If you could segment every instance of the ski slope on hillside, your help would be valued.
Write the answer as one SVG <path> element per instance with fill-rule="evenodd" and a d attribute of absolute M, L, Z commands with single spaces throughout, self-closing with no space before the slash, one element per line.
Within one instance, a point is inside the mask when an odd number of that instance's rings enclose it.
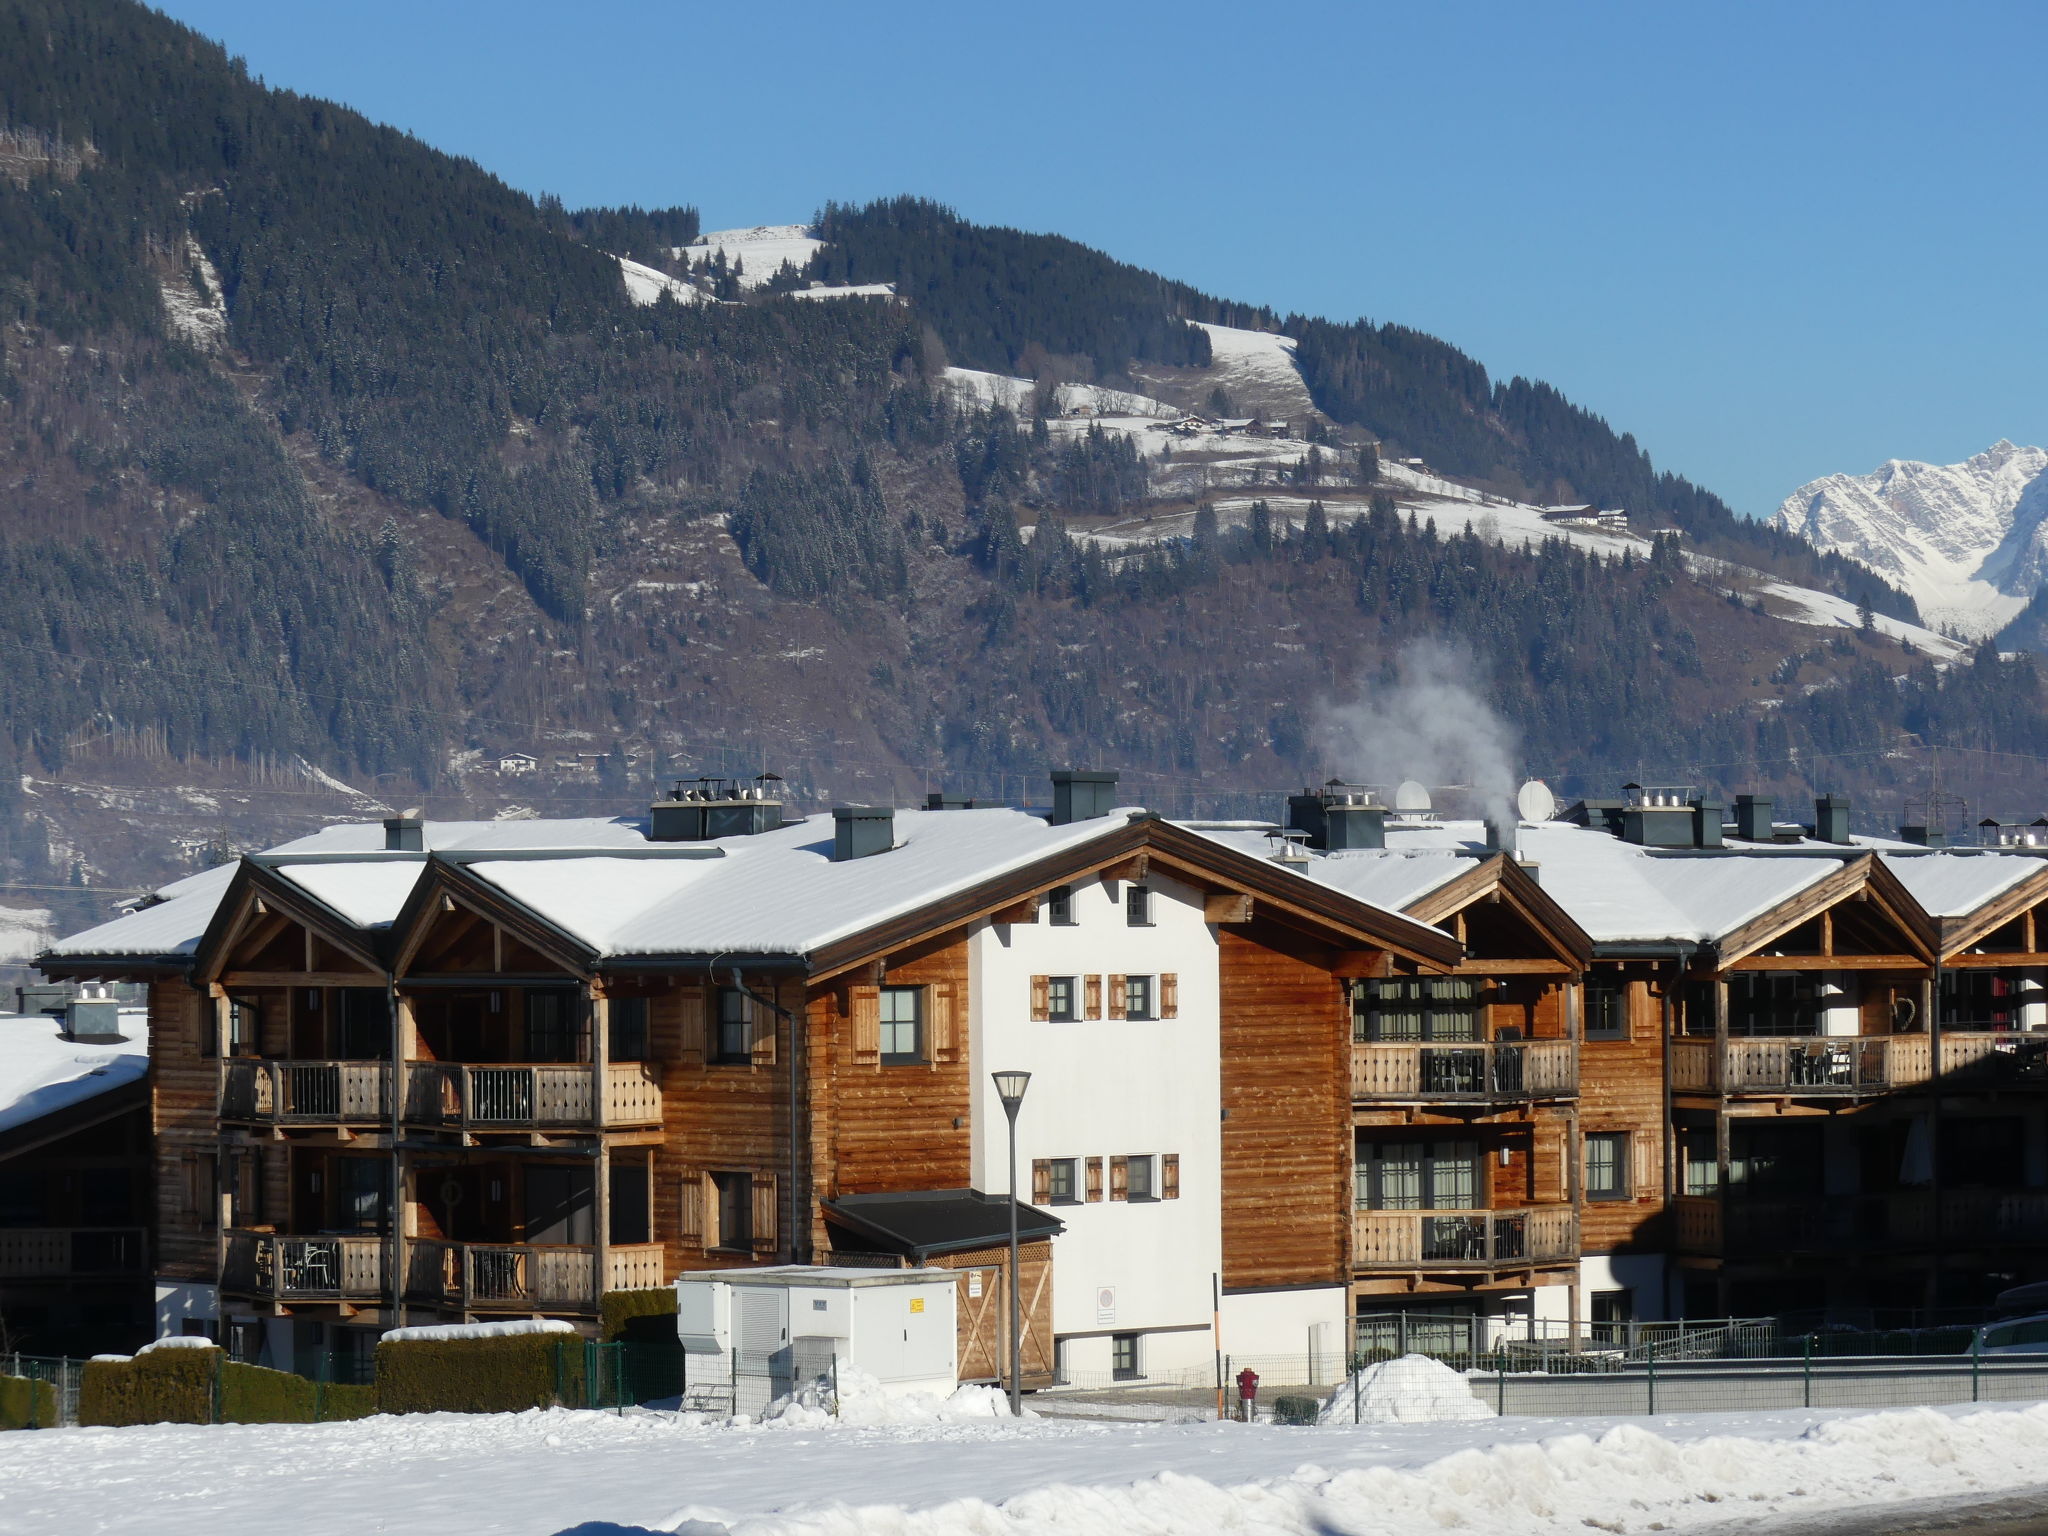
<path fill-rule="evenodd" d="M 785 263 L 801 270 L 823 245 L 807 224 L 761 226 L 706 232 L 685 247 L 675 248 L 675 254 L 695 265 L 710 261 L 715 254 L 722 251 L 728 265 L 741 264 L 740 287 L 757 288 L 774 276 Z"/>

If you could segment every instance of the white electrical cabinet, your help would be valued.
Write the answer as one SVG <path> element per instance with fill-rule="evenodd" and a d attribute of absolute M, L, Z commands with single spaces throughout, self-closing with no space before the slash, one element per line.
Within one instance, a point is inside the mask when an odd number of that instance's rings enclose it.
<path fill-rule="evenodd" d="M 801 1386 L 837 1365 L 858 1367 L 894 1393 L 923 1392 L 951 1393 L 957 1385 L 956 1272 L 940 1269 L 894 1270 L 817 1266 L 782 1266 L 758 1269 L 687 1272 L 675 1280 L 678 1336 L 688 1356 L 691 1381 L 763 1376 Z"/>

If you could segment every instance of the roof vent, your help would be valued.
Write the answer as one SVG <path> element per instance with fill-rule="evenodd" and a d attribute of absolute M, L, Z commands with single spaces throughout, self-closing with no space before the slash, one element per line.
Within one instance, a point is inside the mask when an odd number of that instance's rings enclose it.
<path fill-rule="evenodd" d="M 398 816 L 384 819 L 385 851 L 399 851 L 418 852 L 424 850 L 423 820 L 415 816 Z"/>
<path fill-rule="evenodd" d="M 655 842 L 703 841 L 724 837 L 754 835 L 778 829 L 784 824 L 783 780 L 776 774 L 764 773 L 749 781 L 712 776 L 677 781 L 669 795 L 650 806 L 648 839 Z"/>
<path fill-rule="evenodd" d="M 1705 849 L 1724 847 L 1724 820 L 1725 808 L 1721 800 L 1702 797 L 1691 804 L 1694 821 L 1694 846 Z"/>
<path fill-rule="evenodd" d="M 1823 842 L 1845 845 L 1851 843 L 1850 824 L 1851 803 L 1848 797 L 1837 794 L 1828 794 L 1817 798 L 1815 810 L 1815 837 Z"/>
<path fill-rule="evenodd" d="M 982 808 L 984 803 L 973 798 L 933 791 L 927 793 L 926 809 L 932 811 Z"/>
<path fill-rule="evenodd" d="M 833 808 L 834 834 L 832 858 L 834 862 L 844 862 L 890 851 L 894 846 L 894 809 L 886 807 L 840 806 Z"/>
<path fill-rule="evenodd" d="M 1770 842 L 1774 838 L 1773 815 L 1773 802 L 1770 798 L 1749 794 L 1737 794 L 1735 801 L 1735 820 L 1736 836 L 1744 841 L 1757 842 Z"/>
<path fill-rule="evenodd" d="M 1945 829 L 1922 824 L 1902 824 L 1897 829 L 1899 841 L 1932 848 L 1944 847 L 1949 843 Z"/>
<path fill-rule="evenodd" d="M 1298 830 L 1282 830 L 1268 833 L 1270 851 L 1267 857 L 1274 862 L 1290 866 L 1305 866 L 1313 862 L 1306 835 Z"/>
<path fill-rule="evenodd" d="M 1063 825 L 1107 815 L 1113 808 L 1118 774 L 1114 771 L 1060 769 L 1051 772 L 1054 795 L 1053 811 L 1050 819 L 1051 825 Z"/>
<path fill-rule="evenodd" d="M 1621 833 L 1624 841 L 1648 847 L 1683 848 L 1695 846 L 1695 814 L 1689 789 L 1679 787 L 1644 786 L 1632 783 L 1624 786 Z"/>
<path fill-rule="evenodd" d="M 1309 847 L 1333 851 L 1385 848 L 1386 808 L 1377 802 L 1369 788 L 1332 779 L 1320 788 L 1310 788 L 1288 798 L 1290 826 L 1304 835 Z"/>
<path fill-rule="evenodd" d="M 65 1040 L 80 1043 L 106 1044 L 119 1043 L 126 1038 L 121 1032 L 119 1003 L 101 986 L 89 994 L 72 999 L 66 1006 L 62 1036 Z"/>
<path fill-rule="evenodd" d="M 18 1012 L 24 1016 L 40 1014 L 62 1018 L 73 993 L 69 986 L 61 983 L 32 983 L 16 988 Z"/>

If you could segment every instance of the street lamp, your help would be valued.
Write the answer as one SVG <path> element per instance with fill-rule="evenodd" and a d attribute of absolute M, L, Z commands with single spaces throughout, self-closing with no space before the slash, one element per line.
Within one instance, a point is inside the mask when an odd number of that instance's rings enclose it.
<path fill-rule="evenodd" d="M 1017 1116 L 1031 1077 L 1027 1071 L 997 1071 L 992 1077 L 1008 1122 L 1009 1174 L 1008 1178 L 1009 1206 L 1008 1285 L 1010 1317 L 1008 1393 L 1012 1415 L 1021 1416 L 1021 1303 L 1019 1275 L 1019 1246 L 1017 1204 Z"/>

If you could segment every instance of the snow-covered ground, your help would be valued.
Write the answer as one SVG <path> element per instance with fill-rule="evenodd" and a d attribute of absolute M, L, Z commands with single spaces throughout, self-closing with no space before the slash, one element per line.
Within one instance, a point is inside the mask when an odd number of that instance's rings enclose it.
<path fill-rule="evenodd" d="M 1616 1421 L 1518 1420 L 1305 1428 L 987 1420 L 892 1428 L 709 1426 L 647 1412 L 387 1417 L 342 1424 L 65 1430 L 0 1434 L 0 1528 L 13 1536 L 349 1536 L 425 1531 L 440 1536 L 633 1536 L 653 1529 L 708 1536 L 1181 1536 L 1458 1531 L 1474 1536 L 1699 1530 L 1740 1520 L 1856 1508 L 1873 1515 L 1892 1501 L 1983 1498 L 2038 1482 L 2048 1449 L 2048 1407 L 1978 1410 L 1965 1407 L 1861 1414 L 1800 1411 Z"/>
<path fill-rule="evenodd" d="M 1198 325 L 1210 338 L 1212 360 L 1210 374 L 1226 392 L 1236 413 L 1299 422 L 1318 415 L 1295 359 L 1296 339 L 1272 333 L 1208 324 Z"/>
<path fill-rule="evenodd" d="M 816 238 L 809 224 L 759 226 L 702 233 L 688 246 L 676 248 L 676 254 L 687 258 L 693 265 L 710 261 L 716 252 L 723 250 L 727 264 L 742 264 L 741 287 L 751 288 L 769 281 L 785 262 L 800 270 L 824 243 Z"/>
<path fill-rule="evenodd" d="M 690 283 L 669 276 L 656 269 L 623 257 L 615 257 L 620 266 L 622 277 L 630 297 L 636 304 L 653 305 L 665 291 L 678 302 L 687 304 L 705 302 L 708 296 Z"/>

